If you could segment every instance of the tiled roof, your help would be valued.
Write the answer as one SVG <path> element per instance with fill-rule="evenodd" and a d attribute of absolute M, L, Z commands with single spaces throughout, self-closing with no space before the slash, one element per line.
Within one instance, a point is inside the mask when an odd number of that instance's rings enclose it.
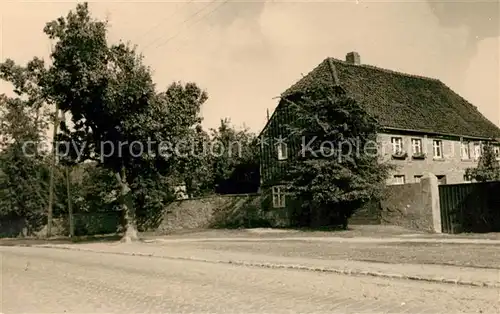
<path fill-rule="evenodd" d="M 302 92 L 316 84 L 333 84 L 338 83 L 347 93 L 358 101 L 364 106 L 368 113 L 375 117 L 383 127 L 390 128 L 466 136 L 488 138 L 500 138 L 500 129 L 480 113 L 476 107 L 454 92 L 439 80 L 397 72 L 389 70 L 366 65 L 356 65 L 332 58 L 327 58 L 309 73 L 283 93 L 282 98 L 298 92 Z"/>

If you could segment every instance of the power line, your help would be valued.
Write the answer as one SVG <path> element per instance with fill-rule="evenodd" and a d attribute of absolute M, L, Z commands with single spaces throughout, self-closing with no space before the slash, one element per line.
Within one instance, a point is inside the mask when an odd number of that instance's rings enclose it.
<path fill-rule="evenodd" d="M 181 6 L 174 10 L 174 12 L 173 12 L 165 18 L 161 19 L 158 23 L 144 32 L 132 39 L 131 42 L 141 38 L 159 27 L 164 21 L 168 20 L 174 16 L 174 15 L 180 11 L 180 7 L 181 8 L 194 1 L 195 0 L 189 0 L 185 2 Z"/>
<path fill-rule="evenodd" d="M 213 32 L 212 33 L 213 28 L 210 26 L 208 28 L 209 30 L 207 35 L 205 36 L 204 37 L 205 41 L 207 39 L 209 39 Z M 182 43 L 177 45 L 176 46 L 176 47 L 174 51 L 177 52 L 181 49 L 180 48 L 186 45 L 186 43 Z M 189 37 L 188 38 L 189 40 Z"/>
<path fill-rule="evenodd" d="M 229 0 L 228 1 L 224 1 L 221 5 L 215 8 L 210 12 L 203 17 L 206 17 L 213 13 L 217 10 L 225 3 L 229 1 Z M 177 45 L 177 48 L 173 51 L 177 51 L 179 50 L 181 46 Z M 206 39 L 210 37 L 211 32 L 209 32 L 209 35 L 204 37 L 204 39 Z M 269 2 L 269 0 L 264 0 L 261 2 L 265 3 Z M 190 27 L 194 25 L 200 21 L 196 21 L 194 24 L 189 26 Z M 270 1 L 273 2 L 273 0 Z M 211 29 L 211 27 L 208 28 Z"/>
<path fill-rule="evenodd" d="M 221 4 L 221 5 L 210 12 L 206 15 L 203 17 L 206 17 L 211 14 L 213 13 L 220 8 L 223 4 Z M 270 3 L 274 3 L 274 0 L 262 0 L 262 1 L 264 4 L 270 2 Z M 179 51 L 180 47 L 185 45 L 185 42 L 184 44 L 175 46 L 178 47 L 173 51 Z M 209 32 L 208 36 L 205 36 L 204 39 L 206 39 L 210 37 L 211 32 Z M 209 27 L 209 29 L 212 29 L 212 27 Z M 295 2 L 294 5 L 298 3 L 296 2 Z M 278 98 L 280 97 L 276 97 L 274 98 Z M 194 25 L 189 25 L 191 26 L 195 25 L 193 24 Z M 224 2 L 229 2 L 227 1 L 226 1 Z M 197 22 L 199 22 L 198 20 Z"/>
<path fill-rule="evenodd" d="M 230 0 L 224 0 L 217 6 L 209 12 L 201 17 L 201 18 L 197 20 L 193 23 L 191 24 L 187 27 L 185 28 L 189 28 L 195 25 L 200 22 L 205 18 L 212 14 L 219 9 L 229 1 Z M 181 30 L 175 34 L 156 46 L 156 48 L 158 48 L 166 44 L 177 37 L 179 35 L 182 33 L 182 30 Z M 215 2 L 217 1 L 213 1 L 211 2 Z"/>
<path fill-rule="evenodd" d="M 184 24 L 185 24 L 198 15 L 212 4 L 216 2 L 217 2 L 217 0 L 213 0 L 203 7 L 192 14 L 186 19 L 179 24 L 179 28 L 180 27 Z M 145 50 L 155 43 L 156 42 L 161 39 L 162 36 L 160 36 L 160 37 L 154 40 L 147 45 L 143 48 Z M 180 33 L 179 31 L 177 34 Z"/>

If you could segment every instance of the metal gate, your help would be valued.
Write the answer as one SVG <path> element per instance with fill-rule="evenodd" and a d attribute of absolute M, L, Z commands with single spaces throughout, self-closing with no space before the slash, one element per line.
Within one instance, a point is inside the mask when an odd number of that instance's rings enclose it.
<path fill-rule="evenodd" d="M 440 206 L 442 227 L 442 233 L 483 232 L 496 232 L 500 231 L 500 182 L 486 182 L 484 183 L 470 183 L 446 185 L 439 185 Z"/>

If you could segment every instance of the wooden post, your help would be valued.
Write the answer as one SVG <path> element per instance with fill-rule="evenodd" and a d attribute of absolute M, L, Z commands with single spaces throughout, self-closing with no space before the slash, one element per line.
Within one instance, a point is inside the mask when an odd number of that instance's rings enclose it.
<path fill-rule="evenodd" d="M 71 196 L 70 185 L 71 176 L 70 165 L 66 166 L 66 179 L 67 197 L 67 201 L 69 217 L 69 236 L 72 237 L 74 236 L 74 220 L 73 213 Z"/>
<path fill-rule="evenodd" d="M 71 189 L 70 191 L 71 181 L 71 171 L 72 169 L 70 163 L 65 166 L 66 175 L 66 179 L 67 199 L 68 213 L 69 231 L 69 235 L 70 237 L 74 237 L 74 218 L 72 204 Z M 66 123 L 66 114 L 64 111 L 62 114 L 62 121 Z"/>
<path fill-rule="evenodd" d="M 54 119 L 53 140 L 53 158 L 50 170 L 49 193 L 48 207 L 47 226 L 47 235 L 46 233 L 47 238 L 51 238 L 52 224 L 53 209 L 54 197 L 54 175 L 55 169 L 57 162 L 57 149 L 56 144 L 57 130 L 59 123 L 59 107 L 56 103 L 56 107 Z"/>

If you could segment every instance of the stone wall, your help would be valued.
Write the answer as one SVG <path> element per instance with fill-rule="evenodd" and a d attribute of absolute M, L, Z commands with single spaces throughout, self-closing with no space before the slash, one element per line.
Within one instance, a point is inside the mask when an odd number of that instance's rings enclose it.
<path fill-rule="evenodd" d="M 395 225 L 407 228 L 432 232 L 441 232 L 441 225 L 439 207 L 439 194 L 437 178 L 433 174 L 428 174 L 418 183 L 413 183 L 401 185 L 395 185 L 387 187 L 385 196 L 381 203 L 381 224 Z"/>
<path fill-rule="evenodd" d="M 279 212 L 275 211 L 265 210 L 266 194 L 247 194 L 245 195 L 220 195 L 208 197 L 183 200 L 177 200 L 167 206 L 161 223 L 156 231 L 159 233 L 167 233 L 173 231 L 193 229 L 218 228 L 227 228 L 244 227 L 248 228 L 257 227 L 274 227 L 283 225 Z"/>
<path fill-rule="evenodd" d="M 181 200 L 175 201 L 167 205 L 157 229 L 143 231 L 153 231 L 164 234 L 174 231 L 194 229 L 221 228 L 287 227 L 297 215 L 300 206 L 287 196 L 287 208 L 272 208 L 271 193 L 267 189 L 258 194 L 234 195 L 217 195 L 209 197 Z M 435 232 L 441 232 L 441 225 L 439 207 L 439 194 L 437 177 L 428 173 L 419 183 L 387 186 L 385 196 L 381 202 L 368 204 L 350 219 L 350 224 L 384 224 L 395 225 L 407 228 Z M 75 214 L 75 235 L 88 235 L 114 233 L 120 226 L 121 212 L 107 213 Z M 22 221 L 11 222 L 0 222 L 0 236 L 14 236 L 22 234 L 24 226 Z M 67 235 L 67 220 L 64 218 L 54 219 L 53 235 Z M 43 228 L 37 234 L 41 237 L 47 229 Z"/>
<path fill-rule="evenodd" d="M 241 195 L 225 195 L 175 201 L 167 206 L 159 227 L 156 231 L 160 233 L 168 233 L 174 231 L 194 229 L 243 227 L 247 228 L 258 227 L 285 227 L 290 226 L 291 221 L 298 206 L 287 196 L 287 208 L 282 209 L 272 208 L 271 196 L 268 190 L 263 190 L 261 194 Z M 395 225 L 411 229 L 433 232 L 441 232 L 441 226 L 439 208 L 439 194 L 437 178 L 431 174 L 426 174 L 419 183 L 388 186 L 382 202 L 367 204 L 350 219 L 350 224 L 384 224 Z"/>

